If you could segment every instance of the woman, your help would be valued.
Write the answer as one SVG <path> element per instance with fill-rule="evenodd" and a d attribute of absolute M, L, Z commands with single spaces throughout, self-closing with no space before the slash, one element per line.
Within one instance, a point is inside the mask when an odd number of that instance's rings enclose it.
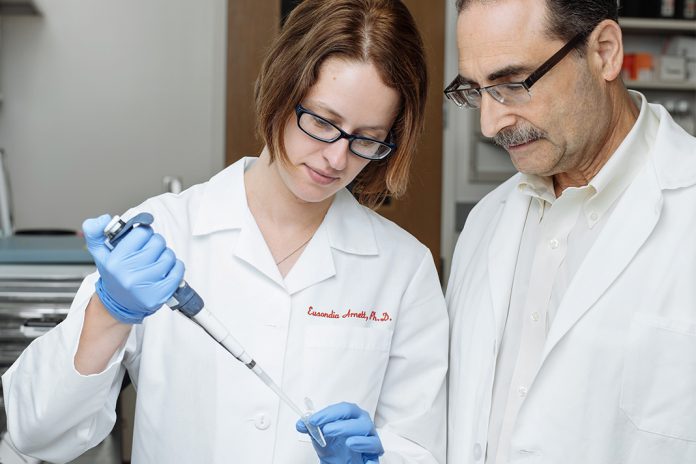
<path fill-rule="evenodd" d="M 398 0 L 306 0 L 294 10 L 268 54 L 255 88 L 259 133 L 266 145 L 259 157 L 242 159 L 204 183 L 179 194 L 152 198 L 124 216 L 146 211 L 155 217 L 152 227 L 136 227 L 111 251 L 103 244 L 108 215 L 85 221 L 83 232 L 100 273 L 85 280 L 64 323 L 32 344 L 3 378 L 10 434 L 16 446 L 28 454 L 54 461 L 67 461 L 100 442 L 114 425 L 114 405 L 126 369 L 137 389 L 133 455 L 134 463 L 312 463 L 335 463 L 394 462 L 435 463 L 444 461 L 444 379 L 446 371 L 448 325 L 444 302 L 430 252 L 407 233 L 367 208 L 404 192 L 416 140 L 423 126 L 426 75 L 421 42 L 409 12 Z M 198 292 L 207 306 L 297 404 L 309 396 L 318 410 L 310 421 L 323 429 L 328 446 L 316 448 L 292 410 L 186 317 L 162 307 L 184 275 Z"/>

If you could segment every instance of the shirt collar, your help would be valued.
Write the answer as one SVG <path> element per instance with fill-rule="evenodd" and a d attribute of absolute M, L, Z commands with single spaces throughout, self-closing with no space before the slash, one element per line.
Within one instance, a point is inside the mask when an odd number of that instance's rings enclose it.
<path fill-rule="evenodd" d="M 590 197 L 585 204 L 584 213 L 590 226 L 596 224 L 622 194 L 634 179 L 647 160 L 655 138 L 659 121 L 655 114 L 649 110 L 645 97 L 639 93 L 630 91 L 632 99 L 640 107 L 640 113 L 634 125 L 617 149 L 608 160 L 595 177 L 591 180 L 589 185 L 595 188 L 595 194 Z"/>
<path fill-rule="evenodd" d="M 545 177 L 527 174 L 522 173 L 520 181 L 517 186 L 518 190 L 524 194 L 536 199 L 540 202 L 547 202 L 551 204 L 555 201 L 555 196 L 553 184 L 551 177 Z"/>
<path fill-rule="evenodd" d="M 249 220 L 254 221 L 248 206 L 244 183 L 244 171 L 258 159 L 254 157 L 245 157 L 226 168 L 201 185 L 202 191 L 198 202 L 192 203 L 194 221 L 192 228 L 194 236 L 214 233 L 218 231 L 243 228 Z M 329 245 L 333 248 L 349 253 L 364 255 L 377 255 L 379 250 L 370 211 L 359 204 L 347 189 L 341 189 L 336 195 L 320 227 L 326 227 Z"/>
<path fill-rule="evenodd" d="M 551 177 L 545 177 L 521 173 L 521 178 L 516 189 L 523 194 L 530 196 L 538 204 L 538 221 L 542 220 L 547 205 L 552 205 L 556 198 Z"/>

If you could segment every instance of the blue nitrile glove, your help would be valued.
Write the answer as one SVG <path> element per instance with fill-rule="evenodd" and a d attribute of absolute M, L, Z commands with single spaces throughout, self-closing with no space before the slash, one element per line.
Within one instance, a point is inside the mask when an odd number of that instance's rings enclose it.
<path fill-rule="evenodd" d="M 378 436 L 373 422 L 368 413 L 355 404 L 343 402 L 329 406 L 314 414 L 309 419 L 310 423 L 321 428 L 327 443 L 326 447 L 322 448 L 312 441 L 321 464 L 379 464 L 379 457 L 385 452 Z M 296 424 L 297 431 L 304 433 L 309 433 L 300 419 Z"/>
<path fill-rule="evenodd" d="M 128 324 L 142 323 L 144 317 L 151 315 L 158 309 L 173 295 L 184 275 L 184 265 L 166 245 L 161 235 L 157 234 L 148 226 L 139 226 L 132 229 L 117 245 L 112 252 L 104 243 L 105 237 L 103 230 L 112 218 L 108 215 L 103 215 L 97 218 L 86 220 L 83 224 L 83 230 L 88 250 L 93 257 L 100 275 L 95 287 L 98 297 L 112 316 L 120 322 Z"/>

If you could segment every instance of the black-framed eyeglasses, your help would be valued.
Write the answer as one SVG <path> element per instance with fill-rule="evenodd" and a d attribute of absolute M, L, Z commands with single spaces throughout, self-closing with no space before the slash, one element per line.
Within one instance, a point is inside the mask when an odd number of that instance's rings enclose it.
<path fill-rule="evenodd" d="M 337 126 L 329 121 L 298 104 L 295 109 L 298 127 L 306 134 L 316 140 L 327 143 L 332 143 L 344 138 L 349 141 L 349 148 L 351 152 L 360 157 L 370 160 L 380 160 L 385 158 L 396 149 L 396 144 L 385 141 L 381 141 L 366 137 L 347 133 Z"/>
<path fill-rule="evenodd" d="M 524 81 L 497 84 L 478 88 L 472 87 L 467 83 L 462 82 L 459 75 L 445 88 L 444 93 L 446 97 L 460 107 L 473 108 L 480 108 L 482 97 L 484 92 L 488 93 L 493 99 L 502 104 L 511 106 L 525 104 L 531 100 L 531 87 L 542 77 L 557 64 L 587 36 L 588 32 L 581 32 L 575 36 L 558 51 L 534 71 Z"/>

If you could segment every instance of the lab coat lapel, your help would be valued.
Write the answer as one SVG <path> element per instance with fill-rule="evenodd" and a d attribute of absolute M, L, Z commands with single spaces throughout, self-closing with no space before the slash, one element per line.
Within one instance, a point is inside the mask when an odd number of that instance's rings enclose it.
<path fill-rule="evenodd" d="M 660 185 L 649 162 L 620 200 L 604 229 L 581 265 L 562 300 L 548 335 L 543 357 L 545 359 L 553 348 L 611 285 L 631 261 L 653 231 L 660 216 L 663 198 Z"/>
<path fill-rule="evenodd" d="M 499 219 L 495 227 L 494 234 L 491 239 L 488 251 L 488 265 L 492 303 L 497 331 L 496 339 L 498 344 L 502 338 L 510 302 L 513 281 L 522 235 L 531 197 L 521 194 L 515 187 L 512 192 L 500 206 Z"/>
<path fill-rule="evenodd" d="M 283 278 L 278 268 L 258 226 L 249 211 L 243 227 L 241 228 L 239 237 L 233 251 L 235 257 L 244 261 L 271 280 L 284 287 Z"/>
<path fill-rule="evenodd" d="M 336 275 L 337 269 L 334 259 L 334 253 L 343 253 L 355 255 L 378 255 L 378 248 L 374 228 L 369 216 L 370 212 L 361 206 L 346 189 L 342 189 L 336 195 L 321 225 L 298 260 L 285 279 L 286 288 L 289 293 L 293 294 Z"/>
<path fill-rule="evenodd" d="M 291 295 L 315 284 L 332 277 L 336 274 L 331 248 L 328 239 L 326 231 L 326 225 L 322 224 L 317 230 L 300 257 L 286 277 L 285 284 L 287 291 Z"/>
<path fill-rule="evenodd" d="M 231 250 L 225 249 L 219 249 L 220 253 L 228 253 L 231 259 L 241 259 L 261 273 L 279 285 L 283 287 L 283 280 L 264 239 L 248 207 L 244 183 L 244 173 L 247 166 L 254 162 L 255 158 L 247 157 L 236 162 L 216 175 L 204 184 L 200 202 L 191 206 L 194 217 L 193 236 L 206 235 L 229 230 L 239 230 L 239 235 Z"/>

